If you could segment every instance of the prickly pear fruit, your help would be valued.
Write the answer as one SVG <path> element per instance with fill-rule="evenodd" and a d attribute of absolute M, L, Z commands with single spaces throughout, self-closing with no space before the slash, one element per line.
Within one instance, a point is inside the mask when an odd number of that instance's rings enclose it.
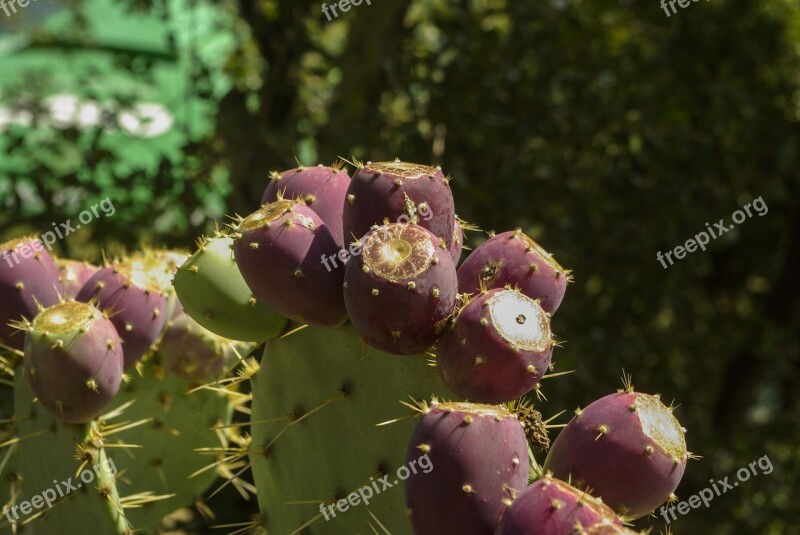
<path fill-rule="evenodd" d="M 460 310 L 453 323 L 445 329 L 440 338 L 437 351 L 437 366 L 445 383 L 454 392 L 473 401 L 484 403 L 499 403 L 508 402 L 520 397 L 535 387 L 548 369 L 552 355 L 553 343 L 549 317 L 537 301 L 526 296 L 517 290 L 494 289 L 482 293 L 471 300 Z"/>
<path fill-rule="evenodd" d="M 396 354 L 413 354 L 423 351 L 432 345 L 446 320 L 455 308 L 457 289 L 456 271 L 448 252 L 431 232 L 418 225 L 393 223 L 379 227 L 367 233 L 362 240 L 363 253 L 347 262 L 345 271 L 344 298 L 350 320 L 367 343 L 384 351 Z"/>
<path fill-rule="evenodd" d="M 417 473 L 410 476 L 405 485 L 406 502 L 415 535 L 451 533 L 492 534 L 501 516 L 516 494 L 528 485 L 528 446 L 523 428 L 515 416 L 501 407 L 467 403 L 435 403 L 425 408 L 410 440 L 407 451 L 407 460 L 417 459 L 422 453 L 429 456 L 433 469 L 427 473 Z"/>
<path fill-rule="evenodd" d="M 210 332 L 192 319 L 187 314 L 183 313 L 170 320 L 160 341 L 158 351 L 162 364 L 169 372 L 185 379 L 198 382 L 208 379 L 217 375 L 236 357 L 235 344 L 232 340 L 226 339 Z"/>
<path fill-rule="evenodd" d="M 343 228 L 343 207 L 348 188 L 350 184 L 350 176 L 345 170 L 319 165 L 315 167 L 300 167 L 280 173 L 274 172 L 270 174 L 270 181 L 264 193 L 262 200 L 262 205 L 271 203 L 281 199 L 299 200 L 303 202 L 315 212 L 325 224 L 339 247 L 345 244 Z"/>
<path fill-rule="evenodd" d="M 165 326 L 167 308 L 167 298 L 161 290 L 161 282 L 154 279 L 151 273 L 138 264 L 113 263 L 99 271 L 88 280 L 75 299 L 82 302 L 95 302 L 99 308 L 108 313 L 122 340 L 125 368 L 130 367 L 148 352 Z"/>
<path fill-rule="evenodd" d="M 123 355 L 120 338 L 112 323 L 97 308 L 85 303 L 72 301 L 52 306 L 39 313 L 27 327 L 25 347 L 25 374 L 42 405 L 50 412 L 66 423 L 84 423 L 95 417 L 111 400 L 119 389 L 123 368 Z"/>
<path fill-rule="evenodd" d="M 576 411 L 576 415 L 559 434 L 550 450 L 543 469 L 551 471 L 554 476 L 563 479 L 570 478 L 574 485 L 588 490 L 626 518 L 638 518 L 648 514 L 665 501 L 677 487 L 683 475 L 688 457 L 683 430 L 670 408 L 666 407 L 657 396 L 635 392 L 630 389 L 606 396 L 592 403 L 584 409 Z"/>
<path fill-rule="evenodd" d="M 58 258 L 54 260 L 58 270 L 59 278 L 63 291 L 63 297 L 66 299 L 73 299 L 84 285 L 100 268 L 89 263 L 73 260 Z"/>
<path fill-rule="evenodd" d="M 246 218 L 239 224 L 233 246 L 234 256 L 243 277 L 255 295 L 270 308 L 295 321 L 321 326 L 339 326 L 347 319 L 342 293 L 343 270 L 325 268 L 323 261 L 326 257 L 336 256 L 339 250 L 327 227 L 314 211 L 299 201 L 281 200 L 264 206 Z"/>
<path fill-rule="evenodd" d="M 126 258 L 124 262 L 148 274 L 150 278 L 158 287 L 161 293 L 167 297 L 167 322 L 175 318 L 183 312 L 172 283 L 178 269 L 189 257 L 188 253 L 181 250 L 159 249 L 145 249 Z"/>
<path fill-rule="evenodd" d="M 361 239 L 375 225 L 394 223 L 415 223 L 429 230 L 449 248 L 452 241 L 455 221 L 455 211 L 453 197 L 447 180 L 442 173 L 441 169 L 397 160 L 393 162 L 368 163 L 360 168 L 353 177 L 348 190 L 343 214 L 344 238 L 348 241 Z"/>
<path fill-rule="evenodd" d="M 455 266 L 457 266 L 461 258 L 463 247 L 463 229 L 461 224 L 456 217 L 452 241 L 449 247 L 449 252 Z"/>
<path fill-rule="evenodd" d="M 253 295 L 242 276 L 234 259 L 232 249 L 233 237 L 218 233 L 214 238 L 201 238 L 197 251 L 177 269 L 173 284 L 182 307 L 194 320 L 210 331 L 220 336 L 235 340 L 259 342 L 279 335 L 289 322 L 286 318 L 271 310 Z"/>
<path fill-rule="evenodd" d="M 517 496 L 504 515 L 494 535 L 564 535 L 574 533 L 580 533 L 582 529 L 601 523 L 621 524 L 621 522 L 612 510 L 594 497 L 568 484 L 549 475 L 545 475 Z"/>
<path fill-rule="evenodd" d="M 37 302 L 44 307 L 55 305 L 60 301 L 59 293 L 61 288 L 55 263 L 40 241 L 35 238 L 19 238 L 3 243 L 0 247 L 0 254 L 3 258 L 0 262 L 0 324 L 0 342 L 16 349 L 22 349 L 24 342 L 24 334 L 9 326 L 9 322 L 23 319 L 32 320 L 39 310 Z"/>
<path fill-rule="evenodd" d="M 467 257 L 458 270 L 459 293 L 479 293 L 482 284 L 485 289 L 502 288 L 508 285 L 519 288 L 526 295 L 534 299 L 541 299 L 542 308 L 549 313 L 555 312 L 563 299 L 568 281 L 569 272 L 560 266 L 551 255 L 532 239 L 518 229 L 493 236 L 479 246 Z"/>
<path fill-rule="evenodd" d="M 408 533 L 408 524 L 401 480 L 409 476 L 405 462 L 406 445 L 414 427 L 414 420 L 405 416 L 400 400 L 419 399 L 444 393 L 438 377 L 422 355 L 399 358 L 364 346 L 351 324 L 333 329 L 309 327 L 285 338 L 267 341 L 259 372 L 252 378 L 252 401 L 250 458 L 265 530 L 269 533 L 313 533 L 317 535 L 339 535 L 345 533 L 364 533 L 364 527 L 376 517 L 390 533 Z M 360 501 L 347 505 L 347 498 L 354 494 Z M 427 470 L 421 459 L 416 466 L 417 472 Z M 325 366 L 321 365 L 313 356 L 325 356 Z M 359 497 L 358 490 L 363 490 L 366 501 Z"/>

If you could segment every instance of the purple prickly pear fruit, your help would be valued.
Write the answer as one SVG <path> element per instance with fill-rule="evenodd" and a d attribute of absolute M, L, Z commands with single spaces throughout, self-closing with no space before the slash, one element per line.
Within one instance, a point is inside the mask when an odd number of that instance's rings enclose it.
<path fill-rule="evenodd" d="M 447 180 L 442 173 L 441 169 L 397 160 L 393 162 L 368 163 L 360 168 L 353 177 L 345 200 L 343 219 L 345 240 L 357 240 L 364 236 L 373 226 L 391 223 L 414 223 L 428 229 L 449 248 L 452 241 L 455 222 L 455 212 L 453 197 Z"/>
<path fill-rule="evenodd" d="M 100 268 L 87 262 L 59 258 L 54 260 L 58 269 L 59 279 L 63 289 L 63 297 L 66 299 L 73 299 L 85 284 Z"/>
<path fill-rule="evenodd" d="M 559 479 L 546 475 L 518 495 L 506 512 L 496 530 L 494 535 L 565 535 L 575 533 L 581 533 L 582 529 L 598 524 L 620 524 L 621 522 L 613 511 L 599 500 Z"/>
<path fill-rule="evenodd" d="M 201 382 L 217 375 L 235 358 L 235 342 L 221 337 L 207 330 L 184 313 L 180 313 L 175 318 L 170 320 L 159 344 L 158 353 L 161 358 L 161 364 L 171 373 L 192 381 Z"/>
<path fill-rule="evenodd" d="M 545 311 L 554 313 L 563 299 L 570 273 L 563 268 L 538 244 L 518 229 L 493 236 L 479 246 L 467 257 L 458 270 L 459 293 L 477 293 L 483 287 L 487 289 L 500 288 L 510 285 L 519 288 L 526 295 L 534 299 L 541 299 L 541 304 Z"/>
<path fill-rule="evenodd" d="M 256 297 L 272 310 L 293 320 L 319 326 L 339 326 L 347 319 L 341 288 L 345 270 L 330 267 L 329 261 L 335 262 L 339 249 L 327 227 L 316 213 L 302 202 L 287 200 L 281 200 L 264 206 L 246 218 L 239 224 L 233 246 L 235 259 L 243 278 Z"/>
<path fill-rule="evenodd" d="M 363 253 L 349 260 L 345 270 L 344 297 L 348 315 L 355 328 L 368 344 L 389 353 L 405 355 L 419 353 L 431 346 L 455 307 L 457 294 L 457 282 L 456 271 L 448 252 L 431 232 L 417 225 L 395 223 L 378 227 L 366 234 L 362 240 Z"/>
<path fill-rule="evenodd" d="M 452 259 L 455 266 L 457 266 L 462 254 L 463 246 L 463 229 L 461 224 L 456 218 L 452 241 L 449 247 L 449 251 Z"/>
<path fill-rule="evenodd" d="M 162 290 L 161 281 L 156 280 L 150 272 L 137 262 L 112 264 L 100 270 L 88 280 L 75 298 L 78 302 L 94 302 L 98 308 L 108 313 L 123 342 L 124 365 L 127 369 L 145 355 L 154 343 L 165 326 L 167 307 L 167 299 Z"/>
<path fill-rule="evenodd" d="M 339 247 L 345 244 L 343 228 L 343 207 L 348 188 L 350 184 L 350 176 L 345 170 L 319 165 L 315 167 L 300 167 L 280 173 L 274 172 L 270 173 L 270 181 L 264 193 L 262 200 L 262 205 L 271 203 L 281 199 L 298 200 L 302 201 L 316 213 L 325 224 Z"/>
<path fill-rule="evenodd" d="M 61 285 L 59 281 L 57 268 L 52 258 L 44 248 L 41 241 L 35 238 L 20 238 L 3 243 L 0 247 L 0 301 L 0 342 L 16 349 L 23 349 L 25 334 L 8 325 L 10 321 L 32 320 L 39 311 L 37 303 L 43 307 L 49 307 L 60 302 Z"/>
<path fill-rule="evenodd" d="M 427 456 L 431 469 L 426 472 L 417 471 L 405 481 L 405 494 L 407 507 L 415 535 L 436 535 L 447 533 L 492 534 L 496 524 L 515 496 L 528 485 L 528 447 L 523 428 L 515 416 L 501 407 L 467 403 L 435 403 L 426 408 L 412 435 L 407 451 L 407 467 L 422 455 Z"/>
<path fill-rule="evenodd" d="M 187 252 L 179 250 L 159 249 L 148 249 L 135 253 L 123 261 L 123 262 L 147 274 L 150 280 L 158 286 L 160 292 L 167 297 L 167 322 L 181 314 L 183 310 L 172 286 L 172 281 L 179 268 L 190 256 Z"/>
<path fill-rule="evenodd" d="M 113 324 L 100 310 L 89 304 L 73 301 L 53 305 L 39 313 L 27 327 L 24 355 L 25 375 L 40 402 L 47 410 L 66 423 L 84 423 L 96 417 L 111 400 L 119 389 L 123 371 L 123 357 L 121 340 Z"/>
<path fill-rule="evenodd" d="M 579 410 L 554 441 L 544 465 L 556 477 L 563 479 L 569 478 L 574 485 L 588 490 L 626 518 L 635 519 L 649 514 L 670 497 L 682 478 L 689 455 L 686 449 L 684 430 L 672 413 L 672 409 L 665 406 L 657 396 L 635 392 L 630 388 L 604 397 Z"/>
<path fill-rule="evenodd" d="M 539 382 L 549 367 L 554 342 L 550 327 L 549 314 L 543 310 L 538 301 L 526 296 L 517 290 L 493 289 L 481 293 L 472 299 L 460 310 L 453 323 L 444 330 L 440 338 L 437 351 L 437 366 L 446 385 L 455 393 L 476 402 L 495 404 L 512 401 L 533 389 Z"/>

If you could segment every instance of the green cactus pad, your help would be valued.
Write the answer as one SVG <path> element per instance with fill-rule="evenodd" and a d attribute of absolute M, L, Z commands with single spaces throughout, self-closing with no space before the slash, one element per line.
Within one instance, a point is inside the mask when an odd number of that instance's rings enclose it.
<path fill-rule="evenodd" d="M 339 534 L 384 532 L 379 525 L 396 535 L 410 532 L 401 480 L 396 484 L 398 469 L 404 465 L 407 444 L 416 422 L 400 401 L 430 399 L 432 395 L 449 395 L 441 383 L 435 368 L 429 366 L 424 355 L 398 356 L 383 353 L 366 346 L 351 325 L 333 329 L 309 327 L 286 338 L 267 342 L 261 368 L 252 380 L 251 461 L 264 527 L 267 533 Z M 329 505 L 374 482 L 378 489 L 367 506 L 362 501 L 342 512 L 334 507 L 335 517 L 328 513 L 328 521 L 320 511 L 320 504 Z M 388 475 L 389 489 L 377 482 L 384 474 Z M 392 423 L 375 425 L 400 418 Z"/>
<path fill-rule="evenodd" d="M 134 372 L 129 384 L 123 385 L 110 407 L 120 407 L 131 401 L 135 402 L 124 409 L 121 419 L 131 422 L 153 419 L 144 424 L 116 434 L 107 441 L 110 445 L 115 442 L 143 446 L 138 448 L 125 448 L 117 456 L 127 469 L 117 483 L 120 494 L 125 497 L 147 493 L 158 500 L 125 511 L 128 517 L 138 530 L 155 526 L 168 514 L 199 499 L 217 477 L 217 470 L 210 469 L 192 478 L 188 476 L 215 461 L 215 457 L 198 453 L 195 449 L 219 447 L 220 443 L 216 433 L 211 429 L 217 424 L 229 424 L 233 409 L 226 394 L 205 389 L 187 393 L 194 386 L 182 378 L 164 374 L 159 368 L 149 364 L 141 367 L 142 376 Z"/>
<path fill-rule="evenodd" d="M 117 492 L 115 474 L 127 469 L 125 458 L 117 454 L 108 462 L 102 443 L 103 426 L 95 422 L 78 425 L 62 424 L 34 400 L 34 394 L 19 368 L 16 373 L 15 388 L 16 434 L 19 439 L 16 455 L 17 466 L 20 470 L 20 494 L 14 502 L 18 509 L 9 511 L 9 517 L 18 523 L 25 523 L 28 533 L 39 535 L 92 532 L 106 534 L 130 534 L 134 532 L 126 518 Z M 43 498 L 48 491 L 53 496 L 52 507 L 48 507 Z M 3 516 L 0 525 L 8 526 L 8 518 Z M 38 501 L 39 509 L 32 508 Z M 70 492 L 70 485 L 76 488 Z"/>
<path fill-rule="evenodd" d="M 235 340 L 260 342 L 276 336 L 282 332 L 288 320 L 256 301 L 241 275 L 233 257 L 231 246 L 233 240 L 230 236 L 219 235 L 210 239 L 203 239 L 198 249 L 177 271 L 173 283 L 182 307 L 191 317 L 207 329 L 223 337 Z"/>

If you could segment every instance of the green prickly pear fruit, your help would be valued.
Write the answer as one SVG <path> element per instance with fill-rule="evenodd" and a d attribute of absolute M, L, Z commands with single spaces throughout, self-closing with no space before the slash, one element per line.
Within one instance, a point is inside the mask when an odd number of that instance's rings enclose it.
<path fill-rule="evenodd" d="M 243 278 L 235 262 L 231 248 L 234 239 L 230 236 L 219 234 L 214 237 L 201 239 L 198 250 L 178 268 L 173 284 L 182 308 L 196 321 L 208 330 L 226 338 L 243 341 L 259 342 L 276 336 L 281 333 L 288 323 L 288 319 L 272 311 L 255 298 Z"/>

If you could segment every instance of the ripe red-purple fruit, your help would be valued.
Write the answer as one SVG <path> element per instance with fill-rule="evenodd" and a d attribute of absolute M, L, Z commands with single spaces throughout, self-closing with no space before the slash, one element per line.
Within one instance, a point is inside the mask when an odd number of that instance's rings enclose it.
<path fill-rule="evenodd" d="M 164 328 L 167 316 L 167 299 L 161 289 L 162 282 L 154 279 L 153 274 L 135 262 L 130 265 L 123 263 L 114 263 L 102 269 L 90 278 L 78 293 L 75 299 L 82 302 L 94 302 L 98 308 L 108 313 L 123 342 L 125 368 L 130 367 L 148 352 Z"/>
<path fill-rule="evenodd" d="M 343 212 L 344 238 L 347 242 L 361 239 L 373 226 L 394 223 L 415 223 L 429 230 L 449 248 L 452 241 L 455 222 L 455 211 L 453 197 L 447 180 L 439 168 L 398 161 L 391 162 L 368 163 L 360 168 L 353 177 L 348 190 Z"/>
<path fill-rule="evenodd" d="M 300 201 L 282 200 L 264 206 L 243 220 L 238 226 L 233 248 L 236 261 L 242 276 L 256 297 L 272 310 L 293 320 L 319 326 L 338 326 L 347 319 L 341 290 L 345 270 L 326 268 L 322 260 L 338 254 L 338 246 L 325 224 L 313 210 Z"/>
<path fill-rule="evenodd" d="M 58 278 L 58 271 L 52 258 L 44 248 L 40 240 L 33 238 L 20 238 L 3 243 L 0 247 L 0 301 L 0 342 L 16 349 L 22 349 L 24 342 L 24 334 L 9 326 L 9 322 L 25 319 L 32 320 L 39 311 L 37 301 L 43 308 L 58 304 L 61 285 Z"/>
<path fill-rule="evenodd" d="M 528 392 L 537 385 L 549 367 L 553 346 L 549 316 L 536 301 L 515 290 L 495 289 L 482 293 L 471 300 L 460 310 L 453 324 L 447 327 L 440 338 L 437 353 L 437 366 L 445 383 L 456 394 L 480 403 L 500 403 L 512 401 Z"/>
<path fill-rule="evenodd" d="M 261 205 L 271 203 L 280 199 L 299 200 L 303 202 L 315 212 L 325 224 L 339 247 L 345 246 L 342 215 L 345 198 L 350 182 L 350 177 L 345 170 L 319 165 L 314 167 L 300 167 L 280 173 L 274 172 L 270 173 L 270 179 L 262 198 Z"/>
<path fill-rule="evenodd" d="M 40 403 L 50 412 L 66 423 L 83 423 L 95 418 L 111 400 L 119 389 L 123 370 L 122 344 L 114 326 L 101 311 L 89 304 L 71 301 L 52 306 L 39 313 L 27 328 L 24 363 L 26 376 Z"/>
<path fill-rule="evenodd" d="M 683 429 L 668 407 L 656 396 L 635 392 L 629 389 L 606 396 L 577 411 L 575 416 L 559 434 L 549 452 L 544 467 L 560 479 L 571 478 L 573 485 L 586 489 L 627 518 L 638 518 L 650 513 L 669 498 L 680 482 L 688 459 Z"/>
<path fill-rule="evenodd" d="M 344 299 L 351 322 L 367 343 L 390 353 L 406 355 L 421 352 L 432 345 L 446 320 L 455 308 L 457 289 L 456 271 L 448 252 L 431 232 L 415 224 L 391 224 L 379 227 L 365 235 L 362 241 L 363 253 L 347 262 L 345 273 Z"/>
<path fill-rule="evenodd" d="M 436 403 L 426 408 L 412 435 L 407 452 L 408 463 L 422 455 L 428 456 L 432 469 L 427 473 L 416 473 L 406 480 L 405 489 L 406 502 L 415 535 L 439 535 L 447 533 L 491 535 L 498 521 L 516 494 L 526 488 L 528 477 L 528 446 L 523 428 L 515 416 L 501 407 L 467 403 Z"/>
<path fill-rule="evenodd" d="M 74 298 L 85 284 L 100 268 L 87 262 L 59 258 L 54 261 L 58 269 L 59 277 L 63 290 L 63 296 L 66 300 Z"/>
<path fill-rule="evenodd" d="M 598 500 L 561 480 L 546 475 L 519 494 L 505 513 L 494 535 L 565 535 L 581 533 L 583 529 L 599 524 L 622 524 L 620 520 L 611 509 Z"/>
<path fill-rule="evenodd" d="M 479 246 L 467 257 L 458 270 L 459 293 L 479 293 L 482 284 L 485 289 L 502 288 L 508 285 L 519 288 L 523 294 L 534 299 L 541 299 L 541 304 L 545 311 L 552 313 L 557 309 L 564 297 L 569 276 L 569 272 L 560 266 L 551 255 L 538 244 L 519 230 L 502 233 L 492 237 Z"/>

